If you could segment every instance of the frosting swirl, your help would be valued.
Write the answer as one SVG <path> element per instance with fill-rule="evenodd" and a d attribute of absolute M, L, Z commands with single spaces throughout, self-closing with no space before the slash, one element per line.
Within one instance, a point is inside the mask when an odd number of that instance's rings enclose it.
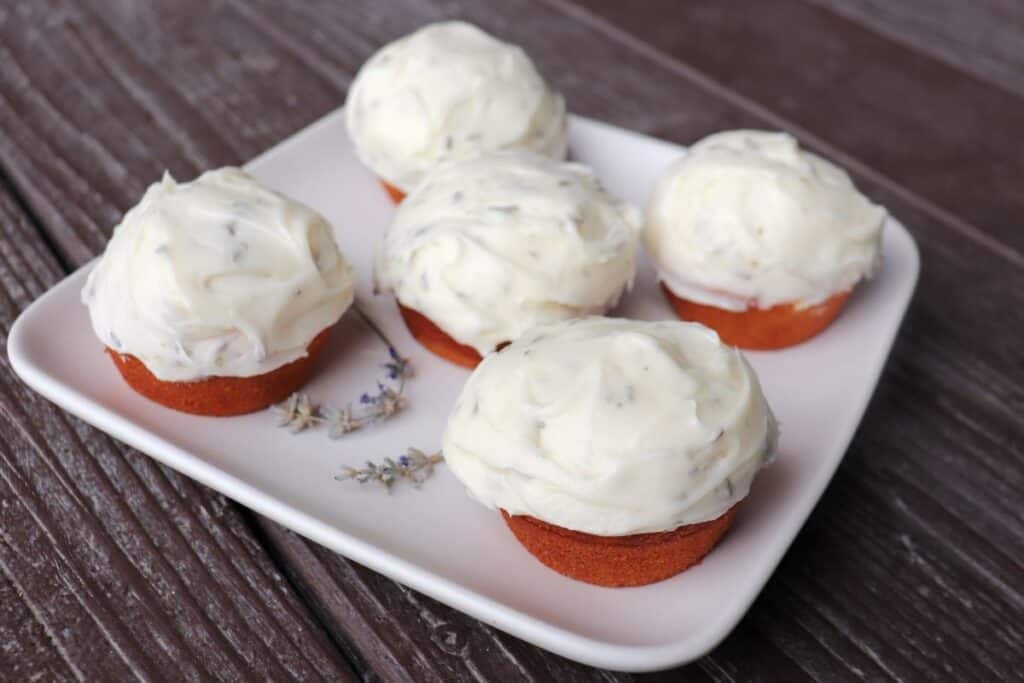
<path fill-rule="evenodd" d="M 379 249 L 376 273 L 380 287 L 393 290 L 399 302 L 422 313 L 457 341 L 484 354 L 515 338 L 534 325 L 603 312 L 613 306 L 633 281 L 640 211 L 606 193 L 588 168 L 523 152 L 500 152 L 440 165 L 401 203 Z"/>
<path fill-rule="evenodd" d="M 648 203 L 643 243 L 658 269 L 660 278 L 676 295 L 696 302 L 733 310 L 789 304 L 805 307 L 815 305 L 869 277 L 879 267 L 881 232 L 886 213 L 857 190 L 845 172 L 825 159 L 800 149 L 796 139 L 785 133 L 739 130 L 714 134 L 693 145 L 685 156 L 665 171 Z"/>
<path fill-rule="evenodd" d="M 713 331 L 694 323 L 637 321 L 590 317 L 533 329 L 504 350 L 486 357 L 469 378 L 448 421 L 442 442 L 445 461 L 473 498 L 490 507 L 531 516 L 568 529 L 609 537 L 662 531 L 717 518 L 747 495 L 756 472 L 774 456 L 777 427 L 753 371 L 739 351 L 723 345 Z"/>
<path fill-rule="evenodd" d="M 378 50 L 361 68 L 349 90 L 346 102 L 346 125 L 360 160 L 387 182 L 409 193 L 431 167 L 442 160 L 462 158 L 482 150 L 527 149 L 558 159 L 564 159 L 567 151 L 567 126 L 564 98 L 550 90 L 523 49 L 496 39 L 471 24 L 453 21 L 431 24 Z"/>
<path fill-rule="evenodd" d="M 192 182 L 177 184 L 168 174 L 149 187 L 139 204 L 126 213 L 81 292 L 96 334 L 110 349 L 137 357 L 161 381 L 189 381 L 211 376 L 251 376 L 265 373 L 305 355 L 307 346 L 318 333 L 336 322 L 354 299 L 355 273 L 335 244 L 330 225 L 316 211 L 264 187 L 239 168 L 223 168 L 205 173 Z"/>

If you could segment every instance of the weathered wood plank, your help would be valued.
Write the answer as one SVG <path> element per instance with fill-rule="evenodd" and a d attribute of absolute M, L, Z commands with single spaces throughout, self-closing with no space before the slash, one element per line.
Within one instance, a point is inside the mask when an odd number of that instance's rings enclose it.
<path fill-rule="evenodd" d="M 527 47 L 577 111 L 686 142 L 719 127 L 787 125 L 837 144 L 822 149 L 853 159 L 859 183 L 914 228 L 926 258 L 922 285 L 884 380 L 853 447 L 819 508 L 748 617 L 720 648 L 693 666 L 656 677 L 667 680 L 936 679 L 955 676 L 1011 680 L 1019 669 L 1022 635 L 1016 620 L 1021 604 L 1024 469 L 1021 374 L 1024 356 L 1003 332 L 1022 329 L 1020 237 L 1003 228 L 1020 222 L 1019 194 L 989 195 L 990 207 L 970 188 L 958 193 L 919 174 L 918 144 L 927 139 L 929 159 L 969 160 L 944 166 L 952 178 L 985 179 L 987 160 L 1012 170 L 1012 149 L 973 143 L 966 134 L 939 135 L 940 126 L 871 107 L 864 85 L 822 91 L 860 113 L 829 122 L 812 96 L 769 102 L 748 92 L 752 56 L 783 48 L 734 13 L 752 40 L 730 52 L 719 73 L 711 46 L 686 63 L 664 35 L 665 15 L 651 12 L 635 38 L 567 5 L 512 2 L 488 7 L 410 0 L 404 3 L 322 2 L 282 7 L 277 3 L 174 4 L 93 9 L 69 2 L 27 3 L 0 21 L 0 57 L 17 65 L 0 71 L 0 161 L 69 263 L 82 263 L 100 248 L 111 225 L 165 165 L 185 177 L 207 166 L 244 160 L 337 105 L 354 70 L 376 46 L 428 20 L 458 12 Z M 626 680 L 630 677 L 580 667 L 507 637 L 256 517 L 263 539 L 344 651 L 385 680 L 568 679 Z M 65 418 L 47 414 L 37 428 L 77 437 L 102 456 L 95 468 L 71 469 L 67 453 L 47 453 L 47 460 L 104 484 L 103 496 L 85 501 L 140 511 L 135 534 L 157 539 L 173 495 L 159 481 L 167 476 L 181 499 L 201 498 L 203 490 Z M 961 85 L 956 74 L 823 12 L 812 25 L 819 33 L 782 54 L 786 78 L 805 64 L 827 63 L 836 45 L 888 55 L 895 68 L 928 69 L 923 85 L 904 79 L 904 105 L 918 111 L 935 103 L 928 85 L 953 79 L 948 98 L 996 97 L 981 85 Z M 161 658 L 161 651 L 128 629 L 123 650 Z M 706 23 L 726 44 L 737 45 L 731 23 Z M 134 500 L 140 486 L 162 490 L 143 506 Z M 204 517 L 201 512 L 180 532 L 190 543 Z M 962 125 L 962 116 L 937 109 L 939 124 Z M 1016 100 L 1000 101 L 1006 118 L 1020 115 Z M 794 4 L 781 3 L 783 17 L 801 18 Z M 222 525 L 209 522 L 208 534 L 220 544 Z M 91 591 L 102 585 L 86 574 L 82 584 Z M 875 158 L 864 150 L 898 150 Z M 997 135 L 1002 123 L 983 120 Z M 220 513 L 234 519 L 233 505 Z"/>
<path fill-rule="evenodd" d="M 76 671 L 60 655 L 55 642 L 49 638 L 46 629 L 33 613 L 30 605 L 25 602 L 20 592 L 8 575 L 0 573 L 0 669 L 8 679 L 23 681 L 68 681 L 76 679 Z M 0 505 L 10 505 L 6 500 L 0 499 Z"/>
<path fill-rule="evenodd" d="M 1024 42 L 1024 13 L 1018 0 L 974 0 L 967 2 L 956 0 L 933 0 L 927 4 L 888 2 L 884 0 L 809 0 L 868 27 L 898 43 L 909 45 L 959 68 L 981 79 L 1001 86 L 1024 97 L 1024 52 L 1020 47 Z"/>

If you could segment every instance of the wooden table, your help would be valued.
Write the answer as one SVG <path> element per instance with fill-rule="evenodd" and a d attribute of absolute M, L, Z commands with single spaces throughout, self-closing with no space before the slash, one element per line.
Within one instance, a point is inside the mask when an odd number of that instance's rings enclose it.
<path fill-rule="evenodd" d="M 482 3 L 429 0 L 150 2 L 7 0 L 0 16 L 0 334 L 33 299 L 102 249 L 113 225 L 165 168 L 182 179 L 216 166 L 242 162 L 338 106 L 356 69 L 378 46 L 428 21 L 459 14 L 525 47 L 576 112 L 684 143 L 718 129 L 746 126 L 788 129 L 850 170 L 861 187 L 911 227 L 924 256 L 920 286 L 875 398 L 836 478 L 772 579 L 743 622 L 712 654 L 689 666 L 657 676 L 666 680 L 1010 680 L 1024 671 L 1024 204 L 1024 7 L 1016 0 L 893 2 L 886 0 L 775 0 L 771 2 L 564 0 Z M 54 408 L 15 379 L 3 352 L 0 364 L 0 680 L 66 679 L 311 680 L 628 680 L 630 676 L 586 668 L 525 644 L 341 558 L 198 485 Z"/>

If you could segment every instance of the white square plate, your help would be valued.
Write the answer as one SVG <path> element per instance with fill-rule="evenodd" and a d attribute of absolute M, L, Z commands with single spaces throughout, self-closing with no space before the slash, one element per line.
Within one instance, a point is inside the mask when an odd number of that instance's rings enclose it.
<path fill-rule="evenodd" d="M 554 652 L 591 665 L 629 671 L 656 670 L 687 662 L 711 650 L 738 622 L 777 565 L 836 470 L 873 391 L 916 282 L 920 260 L 913 239 L 902 225 L 890 218 L 884 234 L 885 267 L 876 279 L 858 288 L 841 316 L 823 335 L 786 351 L 748 354 L 782 426 L 781 457 L 760 475 L 732 530 L 703 563 L 671 579 L 642 588 L 604 589 L 569 580 L 540 565 L 517 543 L 498 514 L 471 501 L 443 465 L 420 491 L 401 486 L 390 496 L 377 487 L 333 480 L 342 465 L 400 455 L 408 446 L 437 450 L 447 415 L 468 373 L 427 353 L 409 336 L 390 297 L 371 294 L 371 251 L 394 211 L 383 190 L 352 154 L 339 109 L 248 164 L 247 168 L 265 183 L 318 209 L 334 224 L 338 243 L 358 269 L 358 303 L 412 360 L 416 373 L 408 388 L 411 407 L 391 420 L 332 442 L 320 431 L 291 435 L 267 412 L 236 418 L 202 418 L 170 411 L 135 395 L 121 379 L 93 333 L 78 295 L 91 264 L 81 268 L 39 299 L 18 318 L 8 342 L 12 366 L 32 388 L 79 417 L 166 464 L 323 545 L 490 624 Z M 684 151 L 680 146 L 577 117 L 571 123 L 572 156 L 591 165 L 611 191 L 642 206 L 659 173 Z M 355 314 L 348 313 L 333 334 L 326 360 L 306 390 L 314 400 L 342 405 L 375 385 L 386 349 Z M 617 314 L 644 319 L 671 319 L 648 261 L 641 256 L 637 285 Z"/>

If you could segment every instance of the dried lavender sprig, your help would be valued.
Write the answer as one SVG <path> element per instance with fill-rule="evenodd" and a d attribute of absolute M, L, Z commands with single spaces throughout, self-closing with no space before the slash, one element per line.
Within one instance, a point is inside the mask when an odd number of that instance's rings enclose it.
<path fill-rule="evenodd" d="M 278 415 L 278 427 L 287 427 L 294 434 L 309 428 L 316 427 L 324 418 L 319 415 L 319 411 L 311 402 L 306 394 L 294 393 L 283 403 L 272 407 L 273 412 Z"/>
<path fill-rule="evenodd" d="M 390 457 L 385 457 L 380 465 L 368 460 L 365 467 L 357 468 L 342 466 L 342 472 L 334 478 L 340 481 L 355 480 L 362 484 L 373 482 L 381 484 L 390 492 L 397 482 L 404 479 L 411 482 L 415 488 L 419 488 L 433 473 L 435 465 L 444 461 L 443 455 L 439 452 L 428 455 L 419 449 L 410 448 L 396 460 Z"/>
<path fill-rule="evenodd" d="M 378 381 L 376 394 L 363 393 L 359 402 L 363 409 L 357 413 L 350 404 L 341 409 L 329 405 L 315 406 L 306 394 L 294 393 L 283 403 L 272 408 L 278 416 L 278 426 L 287 427 L 293 434 L 326 422 L 329 426 L 328 437 L 335 439 L 377 421 L 392 417 L 408 404 L 404 392 L 407 379 L 413 374 L 409 359 L 401 355 L 387 336 L 357 305 L 353 305 L 354 310 L 374 333 L 388 348 L 389 361 L 383 365 L 388 380 L 397 381 L 397 388 Z"/>
<path fill-rule="evenodd" d="M 293 393 L 285 402 L 273 407 L 273 411 L 278 415 L 278 426 L 288 428 L 293 434 L 325 423 L 329 426 L 328 437 L 335 439 L 373 423 L 389 418 L 402 410 L 407 404 L 407 400 L 403 393 L 405 381 L 403 376 L 396 388 L 378 381 L 376 394 L 364 393 L 360 398 L 359 404 L 364 408 L 357 414 L 350 404 L 340 408 L 328 405 L 318 406 L 312 403 L 305 393 Z"/>

